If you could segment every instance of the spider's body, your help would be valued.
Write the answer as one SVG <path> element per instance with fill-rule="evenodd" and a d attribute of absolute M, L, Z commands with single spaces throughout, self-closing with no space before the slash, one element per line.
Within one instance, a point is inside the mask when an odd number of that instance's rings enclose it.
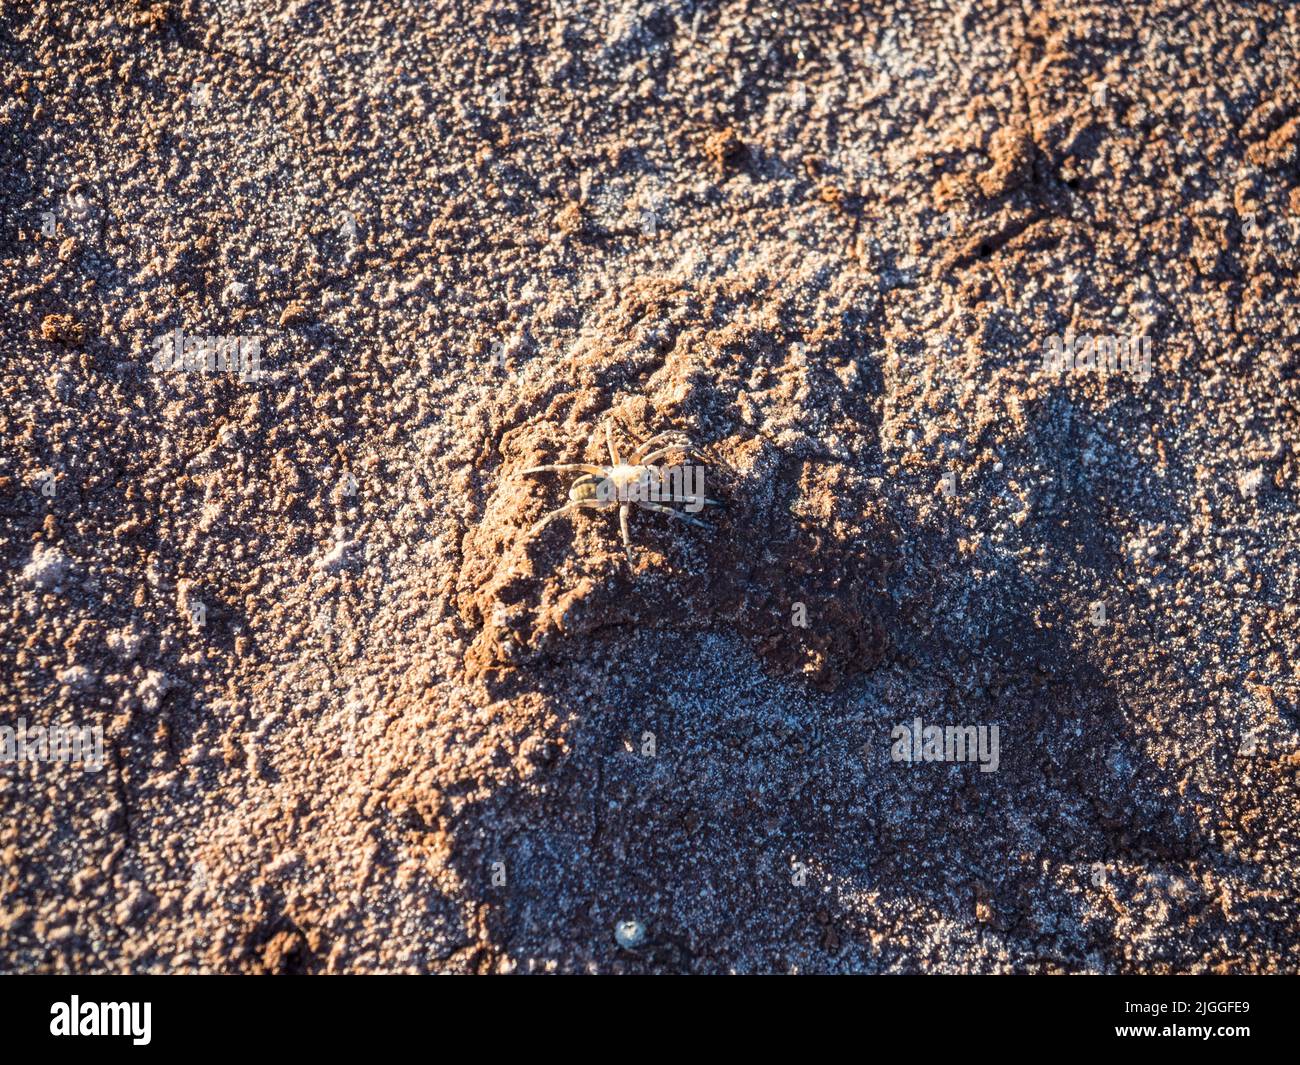
<path fill-rule="evenodd" d="M 700 493 L 687 491 L 681 478 L 670 478 L 654 462 L 673 452 L 703 460 L 704 456 L 688 442 L 664 443 L 671 436 L 685 437 L 681 432 L 662 433 L 638 445 L 627 463 L 620 458 L 607 422 L 605 432 L 611 462 L 609 466 L 575 463 L 539 466 L 523 470 L 526 474 L 546 472 L 581 472 L 568 491 L 569 503 L 549 513 L 529 530 L 529 536 L 534 535 L 556 517 L 582 509 L 606 509 L 618 506 L 622 538 L 629 565 L 633 562 L 628 520 L 631 506 L 664 513 L 688 524 L 709 528 L 706 523 L 686 513 L 662 504 L 658 499 L 695 505 L 689 509 L 699 510 L 704 504 L 717 505 L 717 501 L 705 498 Z"/>
<path fill-rule="evenodd" d="M 570 498 L 599 499 L 606 501 L 613 498 L 628 500 L 647 499 L 652 485 L 657 483 L 656 469 L 648 466 L 621 464 L 606 468 L 604 475 L 586 474 L 575 481 L 570 491 Z"/>

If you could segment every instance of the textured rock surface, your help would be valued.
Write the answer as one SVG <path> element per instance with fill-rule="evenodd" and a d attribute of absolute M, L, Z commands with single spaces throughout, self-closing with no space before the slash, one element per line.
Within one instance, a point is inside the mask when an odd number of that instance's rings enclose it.
<path fill-rule="evenodd" d="M 0 765 L 0 969 L 7 971 L 1296 971 L 1300 966 L 1297 626 L 1300 446 L 1296 270 L 1300 247 L 1300 14 L 1274 4 L 746 3 L 245 3 L 11 4 L 0 17 L 0 278 L 6 297 L 0 377 L 0 721 L 102 726 L 106 766 Z M 601 512 L 526 530 L 565 498 L 566 478 L 520 475 L 536 462 L 601 461 L 606 418 L 631 434 L 682 428 L 720 460 L 705 484 L 727 502 L 710 532 L 638 514 L 636 573 L 625 568 L 615 519 Z M 1000 767 L 891 761 L 891 729 L 919 717 L 927 724 L 1000 726 Z M 1040 369 L 1048 336 L 1149 336 L 1151 377 Z M 151 369 L 156 336 L 260 338 L 261 377 Z"/>

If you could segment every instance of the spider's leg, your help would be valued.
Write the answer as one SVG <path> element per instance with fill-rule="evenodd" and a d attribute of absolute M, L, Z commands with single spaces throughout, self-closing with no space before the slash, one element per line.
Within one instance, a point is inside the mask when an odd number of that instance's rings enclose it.
<path fill-rule="evenodd" d="M 532 467 L 522 470 L 520 474 L 528 474 L 546 472 L 583 472 L 600 476 L 605 476 L 606 472 L 602 467 L 581 463 L 566 463 L 564 464 L 555 464 Z"/>
<path fill-rule="evenodd" d="M 625 503 L 621 504 L 619 513 L 621 534 L 629 566 L 630 568 L 634 565 L 629 531 L 628 520 L 630 509 L 629 503 Z"/>
<path fill-rule="evenodd" d="M 685 455 L 735 474 L 734 468 L 716 456 L 709 454 L 689 443 L 684 444 L 668 444 L 649 454 L 645 455 L 637 460 L 643 464 L 648 464 L 674 452 L 679 452 Z"/>
<path fill-rule="evenodd" d="M 671 444 L 653 451 L 641 457 L 638 462 L 644 465 L 652 463 L 675 451 L 690 457 L 694 457 L 705 463 L 713 461 L 697 448 L 689 444 Z"/>
<path fill-rule="evenodd" d="M 644 501 L 638 501 L 638 505 L 646 509 L 664 513 L 686 523 L 707 529 L 713 528 L 708 523 L 663 505 Z"/>
<path fill-rule="evenodd" d="M 643 438 L 629 427 L 625 421 L 619 418 L 615 421 L 626 437 L 638 444 L 644 443 Z"/>
<path fill-rule="evenodd" d="M 594 500 L 578 500 L 564 505 L 546 515 L 531 527 L 526 534 L 530 538 L 539 532 L 554 519 L 568 513 L 584 508 L 599 509 L 604 505 Z"/>
<path fill-rule="evenodd" d="M 615 466 L 621 465 L 621 461 L 612 436 L 611 423 L 607 420 L 605 423 L 605 433 L 607 445 L 612 465 Z"/>
<path fill-rule="evenodd" d="M 692 514 L 706 505 L 723 506 L 720 501 L 706 497 L 703 493 L 703 468 L 674 467 L 650 467 L 655 475 L 648 498 L 654 501 L 665 501 L 692 504 L 686 508 Z"/>
<path fill-rule="evenodd" d="M 706 505 L 725 506 L 723 502 L 705 497 L 678 495 L 662 495 L 658 498 L 671 502 L 685 503 L 696 502 L 701 502 Z"/>
<path fill-rule="evenodd" d="M 684 432 L 680 430 L 670 430 L 655 435 L 648 439 L 641 442 L 634 452 L 630 461 L 639 464 L 644 464 L 644 454 L 663 441 L 674 435 L 685 436 Z"/>

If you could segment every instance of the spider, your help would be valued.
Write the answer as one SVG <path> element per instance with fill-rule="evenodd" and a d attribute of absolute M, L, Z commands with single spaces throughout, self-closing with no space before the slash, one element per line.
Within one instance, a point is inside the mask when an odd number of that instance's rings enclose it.
<path fill-rule="evenodd" d="M 679 521 L 706 529 L 711 528 L 708 523 L 653 500 L 665 499 L 673 502 L 694 503 L 697 511 L 703 504 L 721 506 L 718 501 L 684 491 L 684 478 L 672 483 L 663 470 L 651 464 L 674 452 L 706 462 L 708 458 L 686 439 L 676 443 L 666 442 L 673 437 L 687 437 L 681 430 L 671 430 L 657 435 L 639 444 L 625 463 L 614 443 L 609 423 L 605 423 L 605 434 L 611 465 L 605 466 L 581 463 L 554 464 L 532 467 L 521 471 L 525 474 L 549 472 L 581 472 L 568 491 L 570 502 L 552 511 L 531 527 L 527 534 L 531 539 L 556 517 L 586 508 L 601 509 L 618 506 L 622 539 L 629 567 L 634 565 L 628 521 L 632 504 L 647 510 L 664 513 Z"/>

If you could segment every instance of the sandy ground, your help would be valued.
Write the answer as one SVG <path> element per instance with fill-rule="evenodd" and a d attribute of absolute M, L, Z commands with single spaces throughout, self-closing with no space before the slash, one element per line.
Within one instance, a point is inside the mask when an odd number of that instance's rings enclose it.
<path fill-rule="evenodd" d="M 1300 114 L 1300 14 L 1289 4 L 946 2 L 198 2 L 4 3 L 0 17 L 0 290 L 5 297 L 0 415 L 0 725 L 100 727 L 104 768 L 46 760 L 0 764 L 0 968 L 6 971 L 453 972 L 1256 972 L 1300 970 L 1298 706 Z M 530 526 L 566 499 L 567 478 L 521 472 L 537 463 L 603 462 L 606 423 L 620 442 L 681 429 L 708 453 L 709 530 L 637 512 L 631 570 L 609 511 Z M 896 726 L 998 726 L 998 766 L 894 759 Z M 259 344 L 260 375 L 155 366 L 155 338 L 176 332 Z M 1051 337 L 1148 337 L 1149 373 L 1042 368 Z"/>

